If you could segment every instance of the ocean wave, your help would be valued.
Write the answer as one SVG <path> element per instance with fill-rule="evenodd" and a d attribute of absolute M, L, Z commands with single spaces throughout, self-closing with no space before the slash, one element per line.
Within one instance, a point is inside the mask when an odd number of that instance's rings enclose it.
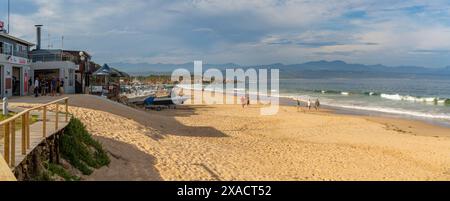
<path fill-rule="evenodd" d="M 395 101 L 405 101 L 419 103 L 425 103 L 430 104 L 450 106 L 450 98 L 432 97 L 419 97 L 407 95 L 393 94 L 381 93 L 373 91 L 361 92 L 348 91 L 328 90 L 306 90 L 315 93 L 326 94 L 339 95 L 344 96 L 363 95 L 368 96 L 379 97 L 383 99 Z M 224 90 L 215 87 L 199 85 L 179 85 L 179 87 L 185 88 L 189 88 L 198 90 L 213 91 L 222 91 Z M 246 92 L 246 88 L 234 88 L 231 92 L 235 92 L 239 94 Z M 298 96 L 291 94 L 287 96 L 280 95 L 279 98 L 293 98 L 297 99 Z M 252 95 L 257 95 L 259 92 L 248 92 Z M 278 94 L 279 92 L 275 90 L 270 91 L 273 95 L 273 93 Z M 306 98 L 311 98 L 310 96 Z M 305 99 L 305 97 L 302 98 Z"/>
<path fill-rule="evenodd" d="M 342 92 L 343 91 L 328 90 L 312 90 L 313 92 L 325 94 L 341 94 Z"/>
<path fill-rule="evenodd" d="M 371 91 L 365 92 L 350 92 L 346 91 L 326 90 L 311 90 L 316 93 L 327 94 L 333 94 L 346 96 L 357 95 L 364 95 L 368 96 L 381 97 L 381 98 L 395 101 L 406 101 L 420 103 L 428 103 L 433 104 L 446 105 L 450 106 L 450 99 L 448 98 L 434 97 L 420 97 L 407 95 L 393 94 L 380 93 Z"/>
<path fill-rule="evenodd" d="M 450 104 L 450 99 L 446 99 L 437 97 L 417 97 L 408 95 L 404 96 L 399 94 L 381 94 L 380 97 L 385 99 L 397 101 L 401 101 L 418 102 L 426 103 L 441 104 Z"/>
<path fill-rule="evenodd" d="M 366 111 L 379 112 L 391 114 L 403 115 L 416 117 L 423 118 L 437 119 L 450 120 L 450 115 L 448 114 L 442 113 L 434 114 L 415 111 L 409 111 L 400 109 L 390 108 L 373 107 L 365 106 L 354 106 L 350 105 L 330 104 L 323 104 L 328 106 L 335 107 L 349 109 L 363 110 Z"/>
<path fill-rule="evenodd" d="M 401 109 L 385 107 L 367 106 L 362 106 L 350 105 L 342 104 L 330 103 L 329 101 L 323 100 L 321 104 L 332 107 L 348 109 L 359 110 L 375 112 L 379 112 L 383 113 L 401 115 L 410 116 L 418 118 L 440 119 L 443 120 L 450 120 L 450 114 L 444 113 L 437 113 L 435 114 L 416 111 L 413 111 Z M 307 100 L 312 98 L 309 96 L 302 96 L 284 95 L 283 98 L 289 98 L 295 100 Z M 449 103 L 450 99 L 446 99 L 447 103 Z"/>
<path fill-rule="evenodd" d="M 396 108 L 385 107 L 369 106 L 362 106 L 342 104 L 337 103 L 333 103 L 333 100 L 327 99 L 321 99 L 322 105 L 338 108 L 367 111 L 370 112 L 379 112 L 389 114 L 408 116 L 417 118 L 434 119 L 441 120 L 450 121 L 450 114 L 446 113 L 429 113 L 417 111 L 413 111 L 404 109 Z M 284 94 L 279 96 L 282 98 L 288 98 L 294 100 L 300 100 L 305 101 L 309 99 L 315 99 L 314 97 L 307 95 L 303 95 L 297 96 L 293 94 Z M 446 99 L 447 103 L 450 103 L 450 99 Z"/>
<path fill-rule="evenodd" d="M 380 96 L 381 94 L 377 92 L 370 92 L 372 91 L 366 92 L 353 92 L 345 91 L 327 90 L 313 90 L 313 92 L 325 94 L 335 94 L 347 96 L 355 94 L 356 95 L 360 94 L 359 95 L 376 96 Z"/>
<path fill-rule="evenodd" d="M 334 94 L 338 95 L 349 96 L 355 94 L 361 94 L 359 93 L 352 92 L 346 91 L 329 90 L 311 90 L 316 93 L 327 94 Z M 373 92 L 368 92 L 367 95 L 377 95 L 377 93 Z M 364 94 L 366 94 L 365 92 Z"/>
<path fill-rule="evenodd" d="M 380 96 L 380 94 L 376 92 L 364 92 L 364 95 L 373 96 Z"/>

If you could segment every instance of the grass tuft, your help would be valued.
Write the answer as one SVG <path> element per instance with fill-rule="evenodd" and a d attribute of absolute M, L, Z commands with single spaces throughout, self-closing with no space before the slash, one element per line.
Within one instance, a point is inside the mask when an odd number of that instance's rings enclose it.
<path fill-rule="evenodd" d="M 67 181 L 79 181 L 80 179 L 80 178 L 71 174 L 64 169 L 65 168 L 59 165 L 50 163 L 49 165 L 48 163 L 48 171 L 54 175 L 57 175 L 61 177 Z"/>
<path fill-rule="evenodd" d="M 85 175 L 89 175 L 93 173 L 93 169 L 98 169 L 104 166 L 109 166 L 110 160 L 106 152 L 103 148 L 101 144 L 97 141 L 90 135 L 81 121 L 75 118 L 73 118 L 68 125 L 65 130 L 63 135 L 61 136 L 60 149 L 62 157 L 68 161 L 71 165 L 81 171 Z"/>

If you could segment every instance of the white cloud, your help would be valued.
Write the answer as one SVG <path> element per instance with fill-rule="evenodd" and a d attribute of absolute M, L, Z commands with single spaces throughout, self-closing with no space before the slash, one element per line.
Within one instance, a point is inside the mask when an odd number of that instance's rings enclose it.
<path fill-rule="evenodd" d="M 439 61 L 418 55 L 411 56 L 411 52 L 417 50 L 427 50 L 427 54 L 445 54 L 445 51 L 432 50 L 450 50 L 450 4 L 445 0 L 427 1 L 409 1 L 373 0 L 369 1 L 349 0 L 345 1 L 337 0 L 245 0 L 192 0 L 188 1 L 140 0 L 22 0 L 15 4 L 32 4 L 36 6 L 35 10 L 29 13 L 13 13 L 13 34 L 35 42 L 34 24 L 44 24 L 44 32 L 50 32 L 53 37 L 66 35 L 66 48 L 84 48 L 95 52 L 94 57 L 103 62 L 115 61 L 176 62 L 187 62 L 201 57 L 212 62 L 238 62 L 247 64 L 283 62 L 288 63 L 329 58 L 357 61 L 363 63 L 410 64 L 422 59 L 421 63 L 433 66 L 445 65 L 450 59 L 443 59 Z M 346 17 L 346 13 L 357 11 L 364 13 L 363 17 Z"/>

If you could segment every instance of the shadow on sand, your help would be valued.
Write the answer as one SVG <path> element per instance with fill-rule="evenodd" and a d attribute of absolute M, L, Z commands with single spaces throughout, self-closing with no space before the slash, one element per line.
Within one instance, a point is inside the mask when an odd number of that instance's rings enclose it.
<path fill-rule="evenodd" d="M 160 132 L 161 136 L 152 136 L 154 140 L 163 139 L 165 135 L 187 136 L 192 137 L 228 137 L 226 134 L 212 127 L 197 127 L 187 126 L 179 122 L 176 118 L 179 117 L 188 117 L 197 115 L 196 111 L 207 108 L 209 106 L 179 106 L 178 109 L 172 110 L 165 110 L 160 112 L 154 111 L 147 111 L 135 108 L 100 98 L 101 97 L 77 95 L 78 96 L 70 96 L 71 101 L 68 103 L 72 106 L 81 107 L 108 112 L 137 122 L 143 126 L 155 129 Z"/>
<path fill-rule="evenodd" d="M 106 181 L 129 181 L 131 177 L 133 181 L 163 181 L 158 171 L 155 167 L 156 162 L 156 158 L 146 153 L 139 150 L 134 145 L 130 145 L 125 143 L 110 139 L 102 137 L 94 137 L 102 143 L 109 153 L 111 161 L 110 165 L 108 167 L 104 167 L 96 171 L 85 180 Z"/>
<path fill-rule="evenodd" d="M 201 109 L 208 108 L 208 106 L 180 106 L 175 110 L 165 110 L 160 112 L 154 111 L 148 111 L 131 107 L 96 96 L 86 95 L 65 95 L 67 96 L 52 97 L 48 96 L 36 98 L 32 97 L 18 97 L 11 99 L 10 103 L 44 103 L 65 97 L 69 97 L 69 105 L 71 106 L 80 107 L 107 112 L 135 121 L 142 125 L 144 127 L 152 128 L 158 130 L 161 135 L 151 135 L 149 134 L 152 139 L 159 140 L 164 138 L 164 135 L 170 135 L 194 137 L 228 137 L 226 134 L 212 127 L 197 127 L 187 126 L 179 122 L 175 117 L 189 117 L 197 114 L 196 111 Z"/>

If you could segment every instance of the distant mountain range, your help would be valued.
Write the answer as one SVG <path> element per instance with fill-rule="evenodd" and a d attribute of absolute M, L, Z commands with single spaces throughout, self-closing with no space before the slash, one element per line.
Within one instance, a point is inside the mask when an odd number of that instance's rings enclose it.
<path fill-rule="evenodd" d="M 241 68 L 245 69 L 250 68 L 280 69 L 280 76 L 283 78 L 313 78 L 336 77 L 348 78 L 361 77 L 405 77 L 442 76 L 446 77 L 450 76 L 450 66 L 443 68 L 428 68 L 417 66 L 402 66 L 392 67 L 381 65 L 350 64 L 343 61 L 326 61 L 322 60 L 300 64 L 291 64 L 287 65 L 279 63 L 266 65 L 250 66 L 242 66 L 234 63 L 220 64 L 204 64 L 202 69 L 216 68 L 223 71 L 228 68 Z M 124 63 L 112 63 L 109 65 L 134 75 L 167 74 L 169 74 L 176 69 L 183 68 L 193 72 L 194 67 L 194 63 L 176 64 L 156 64 L 140 63 L 136 64 Z"/>
<path fill-rule="evenodd" d="M 171 74 L 174 70 L 182 68 L 193 72 L 194 68 L 194 64 L 192 61 L 191 63 L 179 64 L 165 64 L 157 63 L 159 64 L 139 63 L 134 64 L 126 63 L 114 63 L 108 64 L 122 71 L 128 72 L 133 75 L 137 75 L 160 74 Z M 242 66 L 231 63 L 225 64 L 203 64 L 203 69 L 216 68 L 222 70 L 229 68 L 237 68 Z"/>

